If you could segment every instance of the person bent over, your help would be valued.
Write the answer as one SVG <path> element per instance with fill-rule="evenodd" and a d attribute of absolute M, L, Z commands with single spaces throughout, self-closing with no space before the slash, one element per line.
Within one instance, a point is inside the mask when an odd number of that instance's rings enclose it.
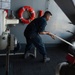
<path fill-rule="evenodd" d="M 48 35 L 52 37 L 54 40 L 54 36 L 49 33 L 51 32 L 45 31 L 45 26 L 47 25 L 47 21 L 51 18 L 52 15 L 50 11 L 46 11 L 43 16 L 35 19 L 28 24 L 24 31 L 24 35 L 26 39 L 27 44 L 26 44 L 24 56 L 26 56 L 27 51 L 31 49 L 33 45 L 38 49 L 36 50 L 40 50 L 38 51 L 42 54 L 43 58 L 43 61 L 46 62 L 50 61 L 50 59 L 51 58 L 47 57 L 47 54 L 44 43 L 43 42 L 41 36 L 40 38 L 40 34 L 44 35 Z"/>

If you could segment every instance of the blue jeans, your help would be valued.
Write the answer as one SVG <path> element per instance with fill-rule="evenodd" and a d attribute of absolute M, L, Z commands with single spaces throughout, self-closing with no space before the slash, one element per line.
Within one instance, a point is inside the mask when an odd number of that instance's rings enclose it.
<path fill-rule="evenodd" d="M 26 41 L 27 43 L 25 48 L 25 52 L 27 52 L 29 49 L 30 51 L 33 46 L 34 45 L 37 49 L 37 51 L 38 49 L 40 53 L 44 56 L 48 55 L 47 54 L 45 47 L 40 36 L 39 35 L 39 34 L 36 35 L 34 34 L 30 36 L 24 36 L 26 37 Z"/>

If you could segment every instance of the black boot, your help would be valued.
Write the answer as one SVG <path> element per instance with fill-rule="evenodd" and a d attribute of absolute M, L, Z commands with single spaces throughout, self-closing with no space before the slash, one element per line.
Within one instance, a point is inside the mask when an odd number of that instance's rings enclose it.
<path fill-rule="evenodd" d="M 50 58 L 45 55 L 43 58 L 43 62 L 45 63 L 50 61 Z"/>
<path fill-rule="evenodd" d="M 28 52 L 27 50 L 24 54 L 24 57 L 25 59 L 30 56 L 30 57 L 35 58 L 36 58 L 34 53 L 28 50 Z"/>

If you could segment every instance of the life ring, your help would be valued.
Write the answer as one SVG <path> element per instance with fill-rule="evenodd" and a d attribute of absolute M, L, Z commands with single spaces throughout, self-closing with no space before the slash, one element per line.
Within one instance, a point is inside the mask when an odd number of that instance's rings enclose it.
<path fill-rule="evenodd" d="M 6 18 L 8 18 L 8 10 L 6 9 L 3 11 L 6 12 Z"/>
<path fill-rule="evenodd" d="M 43 10 L 39 10 L 39 17 L 42 17 L 44 13 Z"/>
<path fill-rule="evenodd" d="M 35 12 L 33 8 L 29 6 L 25 6 L 23 7 L 19 10 L 18 15 L 19 18 L 23 23 L 28 24 L 33 20 L 35 19 Z M 26 10 L 27 11 L 31 14 L 30 15 L 29 19 L 25 19 L 23 16 L 23 14 Z"/>

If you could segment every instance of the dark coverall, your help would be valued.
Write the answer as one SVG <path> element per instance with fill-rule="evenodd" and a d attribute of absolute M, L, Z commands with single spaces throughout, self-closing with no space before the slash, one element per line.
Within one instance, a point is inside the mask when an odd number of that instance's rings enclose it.
<path fill-rule="evenodd" d="M 46 24 L 47 25 L 46 19 L 43 17 L 39 17 L 41 18 L 37 18 L 33 20 L 30 24 L 28 24 L 24 32 L 24 35 L 26 39 L 27 45 L 26 43 L 25 52 L 26 52 L 32 48 L 32 45 L 34 45 L 39 51 L 43 56 L 47 55 L 47 53 L 45 47 L 39 34 L 39 33 L 44 31 L 45 29 Z"/>

